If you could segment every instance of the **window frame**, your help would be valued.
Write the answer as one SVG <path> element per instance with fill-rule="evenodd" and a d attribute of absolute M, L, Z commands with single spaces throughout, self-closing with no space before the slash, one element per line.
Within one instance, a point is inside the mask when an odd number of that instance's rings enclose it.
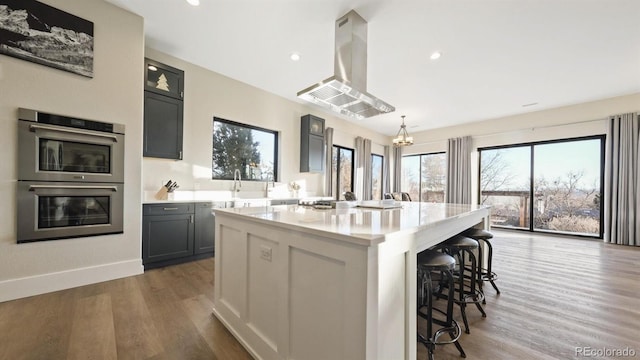
<path fill-rule="evenodd" d="M 482 191 L 480 184 L 481 179 L 482 151 L 503 149 L 521 147 L 530 147 L 530 180 L 529 187 L 530 197 L 532 200 L 535 190 L 535 175 L 534 171 L 535 163 L 535 154 L 534 147 L 537 145 L 542 145 L 590 140 L 600 140 L 600 207 L 600 223 L 598 235 L 590 235 L 579 233 L 571 233 L 540 229 L 535 229 L 534 222 L 534 201 L 530 201 L 528 209 L 530 215 L 529 220 L 528 229 L 524 228 L 503 227 L 496 225 L 492 226 L 512 230 L 543 234 L 549 234 L 570 236 L 593 239 L 604 239 L 604 209 L 602 205 L 605 203 L 605 168 L 606 134 L 599 135 L 594 135 L 529 142 L 477 148 L 478 155 L 477 190 L 477 195 L 478 203 L 480 202 Z"/>
<path fill-rule="evenodd" d="M 419 157 L 418 162 L 419 165 L 418 170 L 418 199 L 413 199 L 413 201 L 417 201 L 422 202 L 423 190 L 422 186 L 423 184 L 422 173 L 423 163 L 422 158 L 423 156 L 438 155 L 447 155 L 446 151 L 440 151 L 434 152 L 413 154 L 403 155 L 402 158 L 403 159 L 406 157 L 415 157 L 413 156 Z M 446 162 L 444 172 L 445 176 L 445 180 L 443 192 L 443 202 L 440 203 L 446 203 L 446 177 L 447 175 Z M 403 188 L 401 191 L 405 191 Z"/>
<path fill-rule="evenodd" d="M 335 193 L 335 199 L 340 201 L 343 192 L 339 190 L 340 184 L 340 165 L 341 161 L 340 150 L 347 150 L 351 152 L 351 165 L 350 170 L 351 172 L 350 191 L 354 192 L 354 170 L 355 150 L 344 146 L 334 144 L 332 150 L 331 157 L 332 155 L 332 168 L 333 166 L 333 149 L 337 149 L 336 165 L 335 170 L 334 178 L 336 181 L 336 188 L 333 189 Z"/>
<path fill-rule="evenodd" d="M 373 200 L 382 200 L 384 197 L 384 191 L 383 187 L 384 177 L 384 156 L 379 154 L 371 153 L 371 182 L 369 185 L 370 190 L 371 194 Z M 380 158 L 380 165 L 381 163 L 380 170 L 380 198 L 378 199 L 374 199 L 373 196 L 373 182 L 374 178 L 373 169 L 373 159 L 376 158 Z"/>
<path fill-rule="evenodd" d="M 273 151 L 274 155 L 273 164 L 273 179 L 257 179 L 243 178 L 242 181 L 258 181 L 256 182 L 272 181 L 276 182 L 279 178 L 278 173 L 279 165 L 278 167 L 279 151 L 279 131 L 264 128 L 218 117 L 214 116 L 212 124 L 212 131 L 211 135 L 212 141 L 211 166 L 212 164 L 211 173 L 211 180 L 234 180 L 233 177 L 214 177 L 214 173 L 213 152 L 215 148 L 216 141 L 214 137 L 215 133 L 215 123 L 217 122 L 262 132 L 270 134 L 274 136 L 274 147 Z"/>

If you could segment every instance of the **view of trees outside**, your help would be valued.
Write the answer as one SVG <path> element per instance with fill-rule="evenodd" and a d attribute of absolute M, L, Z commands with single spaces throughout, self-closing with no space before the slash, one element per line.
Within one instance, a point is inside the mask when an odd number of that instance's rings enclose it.
<path fill-rule="evenodd" d="M 445 199 L 446 175 L 446 153 L 433 153 L 431 154 L 424 154 L 405 156 L 402 159 L 402 165 L 401 188 L 403 192 L 407 192 L 414 201 L 443 203 Z"/>
<path fill-rule="evenodd" d="M 383 156 L 374 154 L 371 155 L 372 167 L 371 165 L 372 172 L 372 176 L 371 191 L 373 200 L 382 200 L 383 174 Z"/>
<path fill-rule="evenodd" d="M 353 158 L 354 150 L 334 145 L 332 152 L 332 169 L 333 173 L 332 186 L 333 192 L 338 200 L 344 200 L 343 192 L 348 191 L 353 191 Z"/>
<path fill-rule="evenodd" d="M 233 179 L 235 169 L 240 170 L 242 179 L 255 180 L 270 180 L 275 178 L 276 133 L 254 129 L 228 122 L 215 118 L 213 124 L 212 176 L 213 179 Z"/>
<path fill-rule="evenodd" d="M 601 163 L 603 137 L 528 145 L 484 150 L 480 150 L 480 203 L 492 205 L 492 225 L 519 228 L 594 236 L 599 236 L 601 213 L 600 198 L 602 189 L 601 176 L 603 171 Z M 531 160 L 533 156 L 533 174 L 531 174 Z M 534 180 L 532 190 L 530 180 L 532 176 Z M 533 214 L 530 213 L 533 204 Z"/>
<path fill-rule="evenodd" d="M 492 225 L 529 229 L 530 219 L 529 203 L 531 190 L 530 181 L 531 146 L 521 146 L 480 151 L 480 204 L 492 205 Z"/>

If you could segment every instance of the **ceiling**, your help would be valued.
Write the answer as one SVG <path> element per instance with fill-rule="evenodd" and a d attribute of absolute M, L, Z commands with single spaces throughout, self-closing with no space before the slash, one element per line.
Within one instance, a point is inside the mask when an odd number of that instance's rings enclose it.
<path fill-rule="evenodd" d="M 395 112 L 353 122 L 383 134 L 395 135 L 404 114 L 409 133 L 640 92 L 640 0 L 200 0 L 200 6 L 194 8 L 184 0 L 106 0 L 145 18 L 145 37 L 147 46 L 291 100 L 301 102 L 296 96 L 297 92 L 333 75 L 334 27 L 335 20 L 354 8 L 368 23 L 368 81 L 366 91 L 394 106 Z M 440 51 L 443 57 L 434 61 L 429 58 L 434 51 Z M 297 63 L 289 58 L 294 51 L 302 56 Z"/>

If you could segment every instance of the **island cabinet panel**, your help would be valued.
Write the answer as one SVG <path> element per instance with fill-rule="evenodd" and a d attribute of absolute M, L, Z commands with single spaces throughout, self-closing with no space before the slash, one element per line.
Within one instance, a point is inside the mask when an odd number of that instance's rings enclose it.
<path fill-rule="evenodd" d="M 341 359 L 358 360 L 415 359 L 417 350 L 416 328 L 417 320 L 417 253 L 471 227 L 488 228 L 489 208 L 477 205 L 403 203 L 401 208 L 383 210 L 362 208 L 321 210 L 292 206 L 223 209 L 216 212 L 214 314 L 256 359 Z"/>
<path fill-rule="evenodd" d="M 237 222 L 218 212 L 216 216 L 216 261 L 223 270 L 215 273 L 216 290 L 214 313 L 248 342 L 259 357 L 266 359 L 366 359 L 365 339 L 367 318 L 366 311 L 367 284 L 358 280 L 366 277 L 368 252 L 367 247 L 344 244 L 337 241 L 317 237 L 309 242 L 302 238 L 308 235 L 271 227 Z"/>

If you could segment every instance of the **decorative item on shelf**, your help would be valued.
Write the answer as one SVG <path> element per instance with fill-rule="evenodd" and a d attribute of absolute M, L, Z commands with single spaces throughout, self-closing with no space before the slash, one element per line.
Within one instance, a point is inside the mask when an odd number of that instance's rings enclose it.
<path fill-rule="evenodd" d="M 300 190 L 301 186 L 295 182 L 290 182 L 288 185 L 289 190 L 292 192 L 292 197 L 294 197 L 294 198 L 298 196 L 298 191 Z"/>
<path fill-rule="evenodd" d="M 179 185 L 175 182 L 171 180 L 169 180 L 166 184 L 162 186 L 160 190 L 156 193 L 155 198 L 158 200 L 173 200 L 173 193 L 175 189 L 179 188 Z"/>
<path fill-rule="evenodd" d="M 393 145 L 398 147 L 402 146 L 406 146 L 413 145 L 413 137 L 409 136 L 407 132 L 406 127 L 404 120 L 405 119 L 405 115 L 401 116 L 402 120 L 402 124 L 399 131 L 398 131 L 397 135 L 393 140 Z"/>

